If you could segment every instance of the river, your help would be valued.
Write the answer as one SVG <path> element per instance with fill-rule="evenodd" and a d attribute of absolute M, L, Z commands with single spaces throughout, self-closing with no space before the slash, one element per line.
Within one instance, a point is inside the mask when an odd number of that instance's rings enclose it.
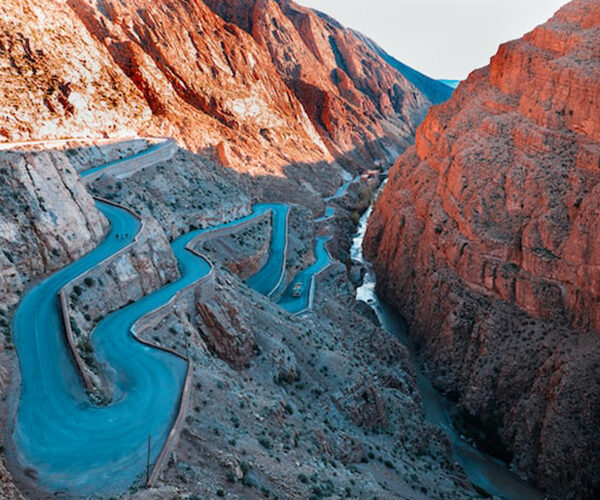
<path fill-rule="evenodd" d="M 398 338 L 408 349 L 416 371 L 417 385 L 421 394 L 425 414 L 428 421 L 440 427 L 450 441 L 455 461 L 463 468 L 470 481 L 478 487 L 498 497 L 510 500 L 542 500 L 544 495 L 509 469 L 506 464 L 478 450 L 460 438 L 451 421 L 449 414 L 450 402 L 436 390 L 421 368 L 414 345 L 408 336 L 406 322 L 376 295 L 376 278 L 363 254 L 362 245 L 373 205 L 361 216 L 351 249 L 351 258 L 368 266 L 362 285 L 357 289 L 356 298 L 369 304 L 376 314 L 384 330 Z"/>

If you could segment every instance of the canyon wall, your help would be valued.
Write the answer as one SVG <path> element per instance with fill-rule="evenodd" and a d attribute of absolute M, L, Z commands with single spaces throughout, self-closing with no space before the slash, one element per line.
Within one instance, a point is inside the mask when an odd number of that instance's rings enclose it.
<path fill-rule="evenodd" d="M 107 1 L 103 2 L 74 0 L 67 2 L 97 42 L 109 51 L 115 64 L 142 93 L 153 113 L 154 121 L 166 135 L 172 136 L 194 151 L 213 147 L 223 163 L 250 172 L 266 174 L 279 173 L 285 165 L 302 162 L 333 161 L 301 105 L 286 87 L 265 54 L 249 35 L 218 17 L 202 1 L 165 3 L 146 0 Z"/>
<path fill-rule="evenodd" d="M 108 223 L 96 208 L 93 199 L 85 189 L 64 153 L 57 151 L 42 151 L 38 152 L 0 152 L 0 249 L 0 290 L 2 290 L 0 310 L 4 311 L 16 305 L 29 279 L 58 269 L 92 249 L 103 235 Z"/>
<path fill-rule="evenodd" d="M 63 1 L 23 0 L 11 0 L 0 5 L 0 72 L 2 79 L 0 94 L 0 140 L 52 139 L 74 137 L 132 136 L 149 124 L 152 114 L 142 94 L 114 63 L 107 50 L 95 42 L 76 15 Z"/>
<path fill-rule="evenodd" d="M 433 108 L 417 132 L 416 145 L 399 158 L 371 219 L 365 245 L 368 258 L 374 262 L 380 293 L 408 319 L 439 388 L 456 397 L 463 419 L 478 426 L 480 441 L 524 472 L 554 498 L 597 498 L 600 494 L 600 453 L 596 444 L 600 437 L 600 237 L 595 225 L 600 215 L 600 4 L 590 0 L 576 0 L 559 11 L 554 18 L 519 40 L 502 45 L 489 66 L 472 73 L 448 102 Z"/>

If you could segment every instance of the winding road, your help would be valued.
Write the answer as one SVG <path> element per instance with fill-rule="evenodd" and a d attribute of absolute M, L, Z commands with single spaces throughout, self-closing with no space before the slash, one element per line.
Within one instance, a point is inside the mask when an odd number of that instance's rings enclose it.
<path fill-rule="evenodd" d="M 51 276 L 27 293 L 17 310 L 14 322 L 14 339 L 21 366 L 21 392 L 14 433 L 19 463 L 34 470 L 43 489 L 67 491 L 80 496 L 89 495 L 105 487 L 108 493 L 121 491 L 129 486 L 145 468 L 147 439 L 150 434 L 157 445 L 153 448 L 152 461 L 157 455 L 175 417 L 187 367 L 185 361 L 169 353 L 148 347 L 136 341 L 129 331 L 135 320 L 167 299 L 186 281 L 191 281 L 206 272 L 206 266 L 196 262 L 190 267 L 187 254 L 182 267 L 183 280 L 106 317 L 98 326 L 93 335 L 93 344 L 100 360 L 107 363 L 116 374 L 114 402 L 108 407 L 97 407 L 90 403 L 65 345 L 62 320 L 57 295 L 59 290 L 69 281 L 125 247 L 131 242 L 139 227 L 139 221 L 126 211 L 100 202 L 98 207 L 111 223 L 111 230 L 102 243 L 87 255 Z M 115 234 L 132 234 L 129 239 L 116 239 Z"/>
<path fill-rule="evenodd" d="M 318 236 L 315 242 L 315 254 L 316 260 L 313 264 L 302 271 L 291 282 L 277 302 L 282 308 L 293 314 L 299 314 L 312 308 L 314 293 L 315 281 L 315 277 L 324 270 L 331 264 L 332 260 L 326 248 L 326 243 L 332 238 L 329 236 Z M 294 293 L 294 287 L 297 283 L 301 284 L 300 292 L 297 297 Z"/>
<path fill-rule="evenodd" d="M 97 201 L 97 207 L 110 222 L 110 231 L 99 245 L 88 254 L 42 281 L 26 294 L 15 314 L 13 334 L 21 370 L 21 391 L 14 431 L 17 459 L 23 468 L 36 476 L 40 487 L 48 491 L 62 491 L 79 496 L 120 493 L 137 480 L 145 471 L 148 437 L 152 437 L 151 464 L 156 460 L 168 437 L 177 415 L 188 366 L 184 359 L 138 341 L 131 330 L 138 319 L 168 303 L 178 292 L 206 276 L 213 268 L 208 261 L 186 247 L 201 234 L 234 226 L 270 211 L 273 215 L 273 229 L 268 260 L 264 267 L 248 280 L 248 285 L 266 296 L 281 295 L 280 304 L 292 313 L 299 313 L 310 306 L 314 289 L 314 276 L 331 262 L 325 247 L 326 237 L 318 238 L 316 244 L 317 262 L 296 277 L 304 284 L 299 297 L 292 296 L 291 285 L 286 289 L 285 270 L 289 205 L 280 204 L 261 204 L 255 206 L 251 215 L 220 226 L 188 233 L 176 239 L 171 245 L 179 264 L 181 279 L 105 317 L 94 330 L 91 340 L 99 363 L 109 371 L 114 383 L 113 400 L 109 406 L 96 406 L 90 402 L 66 345 L 58 293 L 69 282 L 131 244 L 140 228 L 140 220 L 123 208 Z M 163 143 L 131 157 L 96 167 L 81 174 L 86 181 L 110 170 L 114 173 L 135 159 L 135 170 L 156 163 L 156 152 L 166 147 Z"/>
<path fill-rule="evenodd" d="M 109 315 L 98 324 L 91 339 L 99 362 L 109 370 L 114 382 L 114 400 L 106 407 L 95 406 L 90 402 L 66 345 L 58 293 L 69 282 L 131 244 L 140 228 L 140 219 L 122 208 L 98 201 L 97 206 L 110 222 L 110 232 L 94 250 L 41 282 L 25 295 L 15 314 L 13 334 L 21 370 L 21 391 L 14 431 L 18 462 L 37 477 L 39 486 L 47 491 L 64 491 L 77 496 L 120 493 L 137 480 L 145 471 L 148 436 L 152 437 L 151 464 L 156 461 L 169 436 L 173 434 L 189 366 L 185 359 L 137 340 L 133 332 L 135 321 L 170 302 L 178 292 L 208 276 L 212 269 L 212 263 L 190 249 L 197 237 L 236 226 L 269 212 L 273 218 L 269 257 L 261 270 L 247 280 L 249 286 L 268 297 L 275 298 L 281 307 L 296 315 L 312 308 L 316 276 L 329 266 L 332 260 L 326 248 L 330 236 L 318 236 L 315 242 L 316 262 L 301 272 L 286 286 L 285 276 L 289 206 L 284 204 L 258 204 L 247 217 L 212 228 L 190 232 L 174 240 L 171 246 L 179 264 L 181 279 Z M 455 434 L 442 399 L 417 367 L 417 379 L 428 418 L 442 427 L 450 439 L 455 456 L 473 482 L 493 493 L 508 498 L 539 499 L 539 493 L 492 459 L 467 445 Z M 94 168 L 81 175 L 89 180 L 111 169 L 113 174 L 127 176 L 172 154 L 169 144 L 162 143 L 132 157 Z M 375 296 L 373 275 L 369 273 L 358 295 L 374 307 L 385 329 L 401 338 L 411 348 L 400 321 Z M 352 258 L 364 262 L 361 245 L 369 212 L 361 219 L 359 232 L 352 249 Z M 344 196 L 352 181 L 346 181 L 328 201 Z M 333 218 L 334 208 L 327 207 L 324 216 L 314 220 L 320 222 Z M 116 234 L 129 234 L 128 238 L 116 238 Z"/>

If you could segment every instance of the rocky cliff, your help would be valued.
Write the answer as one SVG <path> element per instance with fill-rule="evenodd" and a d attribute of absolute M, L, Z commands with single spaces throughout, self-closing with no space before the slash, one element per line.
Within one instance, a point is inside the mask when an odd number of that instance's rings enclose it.
<path fill-rule="evenodd" d="M 518 40 L 502 45 L 489 66 L 472 73 L 448 102 L 432 109 L 417 133 L 416 145 L 398 160 L 370 221 L 365 248 L 377 271 L 379 291 L 409 319 L 413 336 L 423 344 L 424 354 L 440 388 L 457 397 L 462 416 L 479 427 L 481 441 L 510 461 L 556 498 L 597 498 L 600 493 L 600 453 L 594 444 L 600 437 L 600 242 L 596 225 L 600 212 L 600 4 L 590 0 L 576 0 L 560 10 L 552 20 Z"/>
<path fill-rule="evenodd" d="M 81 183 L 64 152 L 58 151 L 0 152 L 0 249 L 0 290 L 2 290 L 0 310 L 5 312 L 16 304 L 30 278 L 56 270 L 88 251 L 100 240 L 107 226 L 107 221 L 96 209 L 92 198 Z"/>
<path fill-rule="evenodd" d="M 83 136 L 100 137 L 107 135 L 119 137 L 134 135 L 149 123 L 152 114 L 142 94 L 114 63 L 106 48 L 96 43 L 72 10 L 63 1 L 25 0 L 11 0 L 0 5 L 0 72 L 2 79 L 0 94 L 0 140 L 52 139 Z"/>
<path fill-rule="evenodd" d="M 288 176 L 291 166 L 331 166 L 336 160 L 355 171 L 374 161 L 388 161 L 412 143 L 415 129 L 432 101 L 439 100 L 419 84 L 415 86 L 359 36 L 325 15 L 287 1 L 178 1 L 169 3 L 146 0 L 59 0 L 50 4 L 41 0 L 15 0 L 3 3 L 1 12 L 0 67 L 6 76 L 0 98 L 0 139 L 17 140 L 54 138 L 150 135 L 171 135 L 190 150 L 218 159 L 223 165 L 254 176 Z"/>
<path fill-rule="evenodd" d="M 289 0 L 206 0 L 207 5 L 224 18 L 250 33 L 259 46 L 267 51 L 275 68 L 286 84 L 302 104 L 329 150 L 336 158 L 347 155 L 346 164 L 389 156 L 390 151 L 403 150 L 411 141 L 416 125 L 420 122 L 431 103 L 421 90 L 412 85 L 404 76 L 389 65 L 353 32 L 324 14 L 301 6 Z"/>

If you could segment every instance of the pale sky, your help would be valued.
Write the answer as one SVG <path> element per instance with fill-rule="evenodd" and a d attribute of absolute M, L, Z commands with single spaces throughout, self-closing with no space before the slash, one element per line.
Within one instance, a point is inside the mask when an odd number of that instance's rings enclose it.
<path fill-rule="evenodd" d="M 346 26 L 356 29 L 373 39 L 395 58 L 434 78 L 455 79 L 464 79 L 472 70 L 487 65 L 490 57 L 495 54 L 500 43 L 520 37 L 551 17 L 568 0 L 295 0 L 300 4 L 320 10 L 330 15 Z"/>

